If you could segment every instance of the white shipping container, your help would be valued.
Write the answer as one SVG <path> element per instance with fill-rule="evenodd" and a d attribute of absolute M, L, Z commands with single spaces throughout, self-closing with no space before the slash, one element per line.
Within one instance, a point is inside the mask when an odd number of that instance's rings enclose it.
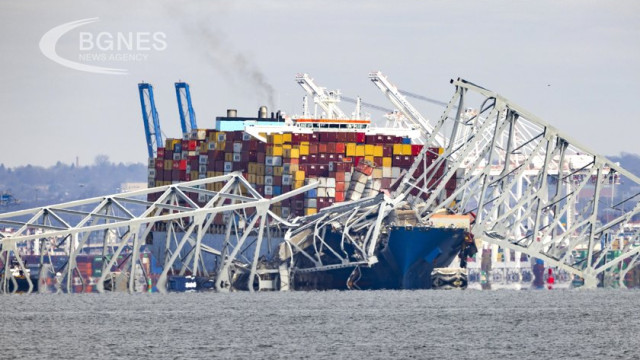
<path fill-rule="evenodd" d="M 346 183 L 351 181 L 352 177 L 352 173 L 350 172 L 345 172 L 345 181 Z"/>
<path fill-rule="evenodd" d="M 335 197 L 336 192 L 335 189 L 336 188 L 327 188 L 326 191 L 327 197 Z"/>
<path fill-rule="evenodd" d="M 233 152 L 236 153 L 241 153 L 242 151 L 242 143 L 238 142 L 234 142 L 233 145 Z"/>
<path fill-rule="evenodd" d="M 391 178 L 392 176 L 392 168 L 390 167 L 383 167 L 382 170 L 382 176 L 385 178 Z"/>
<path fill-rule="evenodd" d="M 199 168 L 199 173 L 201 173 L 202 174 L 207 172 L 207 166 L 205 165 L 200 165 Z"/>
<path fill-rule="evenodd" d="M 305 207 L 310 208 L 316 208 L 317 206 L 317 200 L 314 198 L 309 198 L 305 199 Z"/>
<path fill-rule="evenodd" d="M 148 177 L 151 178 L 155 178 L 156 174 L 156 172 L 155 168 L 152 168 L 148 169 Z"/>
<path fill-rule="evenodd" d="M 273 175 L 273 167 L 271 166 L 265 166 L 265 175 Z"/>
<path fill-rule="evenodd" d="M 266 156 L 265 159 L 265 164 L 268 166 L 273 166 L 273 156 Z"/>
<path fill-rule="evenodd" d="M 285 185 L 291 185 L 292 177 L 291 175 L 283 175 L 282 178 L 282 184 Z"/>
<path fill-rule="evenodd" d="M 318 187 L 317 190 L 317 196 L 320 197 L 327 197 L 327 195 L 326 188 L 322 187 Z"/>
<path fill-rule="evenodd" d="M 220 142 L 226 141 L 226 134 L 222 133 L 219 133 L 217 137 L 219 143 Z"/>
<path fill-rule="evenodd" d="M 180 153 L 173 153 L 173 161 L 177 161 L 181 160 L 182 156 L 182 154 Z"/>
<path fill-rule="evenodd" d="M 323 177 L 319 177 L 321 178 L 318 178 L 319 183 L 319 187 L 326 187 L 327 185 L 327 178 Z"/>
<path fill-rule="evenodd" d="M 336 187 L 336 183 L 335 178 L 327 178 L 327 185 L 325 185 L 329 188 L 334 188 Z"/>
<path fill-rule="evenodd" d="M 399 177 L 400 177 L 401 172 L 401 168 L 399 167 L 392 167 L 391 170 L 392 170 L 391 177 L 395 179 Z"/>
<path fill-rule="evenodd" d="M 233 156 L 233 162 L 241 162 L 241 154 L 239 153 L 234 153 Z"/>
<path fill-rule="evenodd" d="M 216 142 L 209 142 L 206 144 L 208 144 L 207 146 L 208 150 L 215 150 L 216 148 Z"/>
<path fill-rule="evenodd" d="M 282 207 L 281 213 L 283 218 L 285 218 L 289 217 L 290 213 L 290 208 L 288 207 Z"/>
<path fill-rule="evenodd" d="M 200 155 L 199 158 L 199 164 L 204 164 L 205 166 L 208 162 L 208 155 Z"/>
<path fill-rule="evenodd" d="M 243 141 L 247 141 L 252 139 L 252 136 L 251 135 L 247 133 L 243 133 Z"/>
<path fill-rule="evenodd" d="M 273 195 L 273 187 L 270 185 L 265 185 L 264 189 L 265 195 Z"/>
<path fill-rule="evenodd" d="M 273 176 L 265 176 L 264 179 L 264 184 L 267 185 L 273 185 Z"/>
<path fill-rule="evenodd" d="M 233 163 L 231 162 L 225 162 L 224 165 L 224 171 L 227 172 L 231 172 L 233 169 Z"/>
<path fill-rule="evenodd" d="M 282 166 L 282 157 L 273 157 L 273 165 L 271 166 Z"/>

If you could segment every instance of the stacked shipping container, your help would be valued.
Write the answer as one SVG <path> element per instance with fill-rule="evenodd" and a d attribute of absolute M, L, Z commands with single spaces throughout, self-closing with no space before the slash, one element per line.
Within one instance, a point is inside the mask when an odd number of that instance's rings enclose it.
<path fill-rule="evenodd" d="M 241 131 L 221 132 L 214 130 L 198 130 L 195 140 L 167 139 L 164 148 L 158 148 L 157 157 L 150 161 L 149 176 L 149 187 L 224 175 L 239 170 L 252 186 L 267 199 L 301 187 L 314 180 L 319 183 L 318 188 L 301 195 L 283 201 L 271 211 L 282 217 L 310 215 L 336 202 L 358 199 L 365 192 L 388 190 L 399 176 L 413 164 L 414 157 L 422 151 L 422 145 L 411 144 L 410 139 L 389 135 L 367 135 L 362 132 L 341 132 L 319 131 L 310 134 L 296 133 L 282 133 L 265 135 L 267 142 L 263 142 Z M 441 149 L 433 148 L 428 153 L 428 164 L 441 153 Z M 207 199 L 205 195 L 191 194 L 193 201 L 203 205 Z M 224 183 L 209 184 L 208 190 L 220 191 Z M 455 189 L 455 179 L 446 188 Z M 443 166 L 436 174 L 436 180 L 444 170 Z M 215 223 L 222 224 L 222 217 L 218 216 Z"/>

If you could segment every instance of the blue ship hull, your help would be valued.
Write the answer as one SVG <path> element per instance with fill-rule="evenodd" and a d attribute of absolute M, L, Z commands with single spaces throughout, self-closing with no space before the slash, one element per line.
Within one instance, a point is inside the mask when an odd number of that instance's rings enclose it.
<path fill-rule="evenodd" d="M 320 272 L 299 274 L 295 276 L 293 287 L 300 290 L 359 289 L 365 290 L 386 289 L 428 289 L 432 288 L 431 277 L 431 272 L 435 268 L 448 266 L 460 251 L 465 235 L 465 229 L 457 228 L 409 227 L 391 227 L 388 239 L 381 242 L 376 252 L 379 262 L 370 267 L 346 268 Z M 330 242 L 339 240 L 337 234 L 329 234 L 324 240 Z"/>

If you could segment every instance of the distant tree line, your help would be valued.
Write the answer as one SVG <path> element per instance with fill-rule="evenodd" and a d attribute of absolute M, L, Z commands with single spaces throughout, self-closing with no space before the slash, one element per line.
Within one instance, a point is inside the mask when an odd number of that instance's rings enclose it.
<path fill-rule="evenodd" d="M 0 213 L 76 200 L 86 198 L 112 194 L 120 192 L 121 183 L 132 182 L 147 182 L 147 165 L 140 163 L 135 164 L 111 163 L 107 155 L 98 155 L 92 165 L 75 167 L 75 164 L 67 164 L 59 162 L 49 168 L 29 165 L 9 168 L 0 163 L 0 194 L 9 194 L 20 203 L 0 206 Z"/>

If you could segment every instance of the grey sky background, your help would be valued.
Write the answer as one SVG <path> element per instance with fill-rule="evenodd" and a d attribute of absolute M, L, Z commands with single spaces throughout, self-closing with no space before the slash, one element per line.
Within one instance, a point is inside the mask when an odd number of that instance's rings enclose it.
<path fill-rule="evenodd" d="M 29 164 L 49 166 L 59 161 L 70 163 L 78 156 L 82 165 L 92 163 L 96 155 L 104 154 L 117 163 L 145 162 L 147 154 L 136 83 L 143 80 L 153 84 L 163 133 L 168 137 L 181 136 L 173 83 L 179 79 L 189 82 L 199 127 L 213 127 L 215 117 L 234 107 L 241 116 L 254 116 L 261 104 L 279 108 L 288 113 L 300 113 L 303 91 L 294 81 L 295 73 L 308 72 L 320 85 L 341 90 L 342 94 L 386 107 L 392 107 L 368 79 L 369 70 L 382 70 L 399 88 L 447 102 L 453 94 L 450 78 L 461 77 L 504 95 L 593 150 L 606 155 L 622 152 L 640 153 L 640 120 L 638 104 L 640 97 L 640 3 L 636 1 L 392 1 L 210 1 L 188 2 L 128 1 L 11 1 L 0 2 L 0 81 L 0 155 L 0 163 L 10 167 Z M 100 21 L 73 30 L 61 38 L 56 49 L 59 55 L 77 61 L 79 52 L 79 32 L 165 32 L 167 50 L 149 52 L 146 62 L 96 62 L 92 65 L 129 69 L 129 75 L 99 75 L 66 68 L 46 58 L 37 47 L 41 37 L 52 28 L 67 22 L 99 16 Z M 440 115 L 441 109 L 411 100 L 427 117 L 434 119 Z M 342 107 L 350 112 L 354 107 L 346 102 Z"/>

